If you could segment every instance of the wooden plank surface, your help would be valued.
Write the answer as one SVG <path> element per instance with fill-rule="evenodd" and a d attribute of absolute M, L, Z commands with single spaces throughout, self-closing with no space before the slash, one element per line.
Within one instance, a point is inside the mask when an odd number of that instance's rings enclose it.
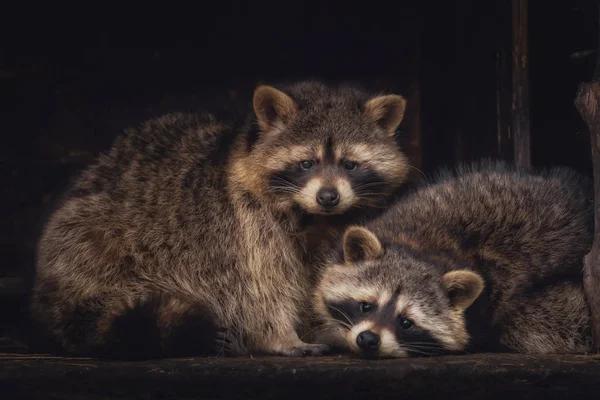
<path fill-rule="evenodd" d="M 520 398 L 567 398 L 600 393 L 600 355 L 559 356 L 529 356 L 509 354 L 486 354 L 394 360 L 365 360 L 344 356 L 305 358 L 266 357 L 262 358 L 196 358 L 159 360 L 144 362 L 118 362 L 100 361 L 87 358 L 62 358 L 45 355 L 0 354 L 0 389 L 2 393 L 11 393 L 10 398 L 78 399 L 83 398 L 103 399 L 156 398 L 254 398 L 293 399 L 365 398 L 374 399 L 384 395 L 401 399 L 410 398 L 466 398 L 505 399 L 516 395 Z"/>

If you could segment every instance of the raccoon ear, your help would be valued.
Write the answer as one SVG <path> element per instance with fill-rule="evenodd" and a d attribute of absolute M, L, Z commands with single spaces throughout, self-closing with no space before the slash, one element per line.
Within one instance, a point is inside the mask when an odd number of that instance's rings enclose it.
<path fill-rule="evenodd" d="M 448 295 L 453 306 L 461 310 L 466 310 L 480 295 L 484 287 L 484 283 L 483 279 L 479 274 L 466 270 L 456 270 L 444 274 L 442 278 L 445 284 Z"/>
<path fill-rule="evenodd" d="M 403 119 L 406 106 L 406 99 L 399 95 L 382 95 L 368 100 L 365 104 L 365 116 L 376 123 L 391 136 L 393 135 Z"/>
<path fill-rule="evenodd" d="M 356 226 L 348 228 L 344 234 L 343 241 L 343 251 L 345 263 L 349 264 L 357 262 L 379 258 L 383 253 L 383 248 L 378 238 L 370 231 L 365 228 Z"/>
<path fill-rule="evenodd" d="M 260 126 L 263 131 L 271 129 L 279 124 L 284 125 L 290 122 L 295 115 L 297 110 L 297 105 L 288 95 L 279 90 L 267 85 L 261 85 L 255 90 L 253 98 L 253 107 Z"/>

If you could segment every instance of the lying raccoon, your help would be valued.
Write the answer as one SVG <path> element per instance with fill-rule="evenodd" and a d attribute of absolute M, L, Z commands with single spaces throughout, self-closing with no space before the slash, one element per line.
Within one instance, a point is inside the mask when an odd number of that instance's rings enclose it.
<path fill-rule="evenodd" d="M 306 217 L 343 215 L 350 210 L 381 206 L 407 178 L 407 159 L 397 147 L 393 136 L 403 117 L 406 101 L 399 95 L 370 95 L 349 86 L 329 87 L 317 82 L 305 82 L 283 87 L 259 86 L 247 114 L 218 119 L 211 115 L 173 114 L 149 121 L 117 140 L 111 149 L 80 175 L 48 222 L 40 239 L 35 285 L 32 300 L 32 317 L 39 327 L 68 354 L 136 358 L 205 354 L 226 350 L 231 354 L 261 353 L 291 356 L 322 353 L 327 346 L 306 343 L 299 337 L 306 324 L 305 305 L 310 297 L 310 271 L 302 262 L 306 244 Z"/>
<path fill-rule="evenodd" d="M 591 339 L 589 314 L 582 288 L 583 258 L 591 247 L 593 230 L 593 193 L 587 180 L 566 169 L 557 169 L 536 173 L 518 171 L 503 164 L 485 162 L 460 168 L 458 174 L 443 173 L 438 182 L 418 189 L 374 221 L 363 226 L 352 226 L 345 232 L 340 250 L 334 254 L 324 268 L 316 292 L 316 309 L 322 317 L 326 328 L 319 338 L 320 342 L 347 348 L 364 356 L 401 357 L 467 351 L 510 351 L 528 353 L 567 353 L 588 351 Z"/>

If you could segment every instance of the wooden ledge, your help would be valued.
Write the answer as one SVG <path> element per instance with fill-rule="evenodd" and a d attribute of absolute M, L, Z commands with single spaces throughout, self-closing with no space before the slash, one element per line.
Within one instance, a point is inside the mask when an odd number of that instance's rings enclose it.
<path fill-rule="evenodd" d="M 11 393 L 10 398 L 78 399 L 83 398 L 103 399 L 156 398 L 251 398 L 296 399 L 363 398 L 374 399 L 381 395 L 402 399 L 409 397 L 428 398 L 457 398 L 504 399 L 516 395 L 520 398 L 542 398 L 588 397 L 600 393 L 600 355 L 546 356 L 530 356 L 510 354 L 486 354 L 395 360 L 362 360 L 344 356 L 293 359 L 280 357 L 250 358 L 192 358 L 129 362 L 100 361 L 88 358 L 64 358 L 45 355 L 2 353 L 0 357 L 0 387 L 2 393 Z"/>

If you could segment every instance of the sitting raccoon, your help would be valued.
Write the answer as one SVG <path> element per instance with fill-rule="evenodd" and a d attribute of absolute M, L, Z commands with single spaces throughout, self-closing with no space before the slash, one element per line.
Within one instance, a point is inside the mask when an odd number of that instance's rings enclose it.
<path fill-rule="evenodd" d="M 371 95 L 350 86 L 331 87 L 311 80 L 277 88 L 265 85 L 257 87 L 246 115 L 218 119 L 212 114 L 171 114 L 150 120 L 117 139 L 110 151 L 102 155 L 77 178 L 45 225 L 39 244 L 35 282 L 31 303 L 32 318 L 61 353 L 122 358 L 142 358 L 223 353 L 234 355 L 265 354 L 292 356 L 323 353 L 328 347 L 300 340 L 307 323 L 306 302 L 310 302 L 311 272 L 301 261 L 305 253 L 307 217 L 340 215 L 355 209 L 378 207 L 407 179 L 407 159 L 393 138 L 405 112 L 406 99 L 397 95 Z"/>
<path fill-rule="evenodd" d="M 401 357 L 460 352 L 501 351 L 529 353 L 585 353 L 591 344 L 590 315 L 584 296 L 582 279 L 583 259 L 591 248 L 593 232 L 593 193 L 588 179 L 567 168 L 554 168 L 530 173 L 499 162 L 481 162 L 460 167 L 456 174 L 444 172 L 436 182 L 413 191 L 375 220 L 346 229 L 339 250 L 332 253 L 320 276 L 315 293 L 315 307 L 325 326 L 318 342 L 347 349 L 364 356 Z"/>

